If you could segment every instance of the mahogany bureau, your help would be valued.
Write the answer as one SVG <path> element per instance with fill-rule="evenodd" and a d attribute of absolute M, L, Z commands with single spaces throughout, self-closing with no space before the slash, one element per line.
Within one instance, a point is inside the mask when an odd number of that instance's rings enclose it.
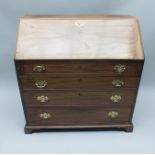
<path fill-rule="evenodd" d="M 22 101 L 26 120 L 25 133 L 32 133 L 32 131 L 47 129 L 96 129 L 122 129 L 128 132 L 132 132 L 133 128 L 132 119 L 144 61 L 144 56 L 139 27 L 138 22 L 135 18 L 128 16 L 25 16 L 20 19 L 15 57 L 15 61 L 16 69 L 20 91 Z"/>

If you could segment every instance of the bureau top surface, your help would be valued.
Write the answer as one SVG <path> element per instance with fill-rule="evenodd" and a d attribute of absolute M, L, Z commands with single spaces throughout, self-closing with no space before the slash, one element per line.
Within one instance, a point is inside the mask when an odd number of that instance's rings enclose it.
<path fill-rule="evenodd" d="M 25 60 L 30 59 L 34 60 L 55 59 L 144 59 L 143 49 L 142 47 L 139 29 L 138 23 L 136 19 L 132 17 L 128 16 L 23 16 L 20 20 L 17 39 L 17 43 L 15 57 L 16 60 Z"/>

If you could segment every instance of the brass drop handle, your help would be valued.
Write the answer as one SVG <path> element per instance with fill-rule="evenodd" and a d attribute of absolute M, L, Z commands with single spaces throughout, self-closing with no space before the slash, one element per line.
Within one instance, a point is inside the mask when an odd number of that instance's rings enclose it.
<path fill-rule="evenodd" d="M 49 101 L 48 100 L 48 96 L 40 95 L 42 96 L 37 96 L 37 101 L 38 101 L 42 103 Z"/>
<path fill-rule="evenodd" d="M 110 98 L 111 101 L 115 103 L 117 103 L 121 101 L 122 97 L 119 95 L 112 95 Z"/>
<path fill-rule="evenodd" d="M 44 65 L 37 65 L 33 67 L 33 71 L 36 72 L 40 72 L 38 73 L 45 71 L 46 69 Z"/>
<path fill-rule="evenodd" d="M 109 112 L 108 113 L 108 117 L 114 118 L 118 117 L 119 113 L 116 111 L 111 111 Z"/>
<path fill-rule="evenodd" d="M 115 65 L 113 69 L 114 69 L 115 72 L 119 73 L 123 73 L 126 69 L 126 65 L 122 64 L 117 64 L 119 65 Z"/>
<path fill-rule="evenodd" d="M 45 113 L 40 113 L 40 117 L 41 119 L 45 119 L 45 120 L 50 118 L 51 116 L 51 114 L 47 112 L 43 112 Z"/>
<path fill-rule="evenodd" d="M 37 80 L 35 83 L 36 87 L 42 89 L 40 88 L 45 88 L 47 86 L 47 82 L 44 80 Z"/>
<path fill-rule="evenodd" d="M 112 83 L 112 85 L 116 87 L 120 87 L 124 86 L 125 82 L 122 80 L 113 80 Z"/>

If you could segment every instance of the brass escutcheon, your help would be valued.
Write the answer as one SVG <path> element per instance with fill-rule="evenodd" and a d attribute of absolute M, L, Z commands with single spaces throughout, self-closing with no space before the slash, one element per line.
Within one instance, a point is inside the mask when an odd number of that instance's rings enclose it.
<path fill-rule="evenodd" d="M 126 69 L 126 65 L 122 64 L 117 64 L 119 65 L 115 65 L 114 68 L 113 68 L 115 72 L 120 73 L 124 72 Z"/>
<path fill-rule="evenodd" d="M 108 112 L 108 116 L 112 118 L 115 118 L 120 114 L 116 111 L 110 111 L 112 112 Z"/>
<path fill-rule="evenodd" d="M 34 72 L 39 72 L 39 73 L 46 70 L 45 66 L 43 65 L 36 65 L 38 66 L 34 66 L 33 69 Z"/>
<path fill-rule="evenodd" d="M 40 95 L 42 96 L 37 96 L 37 99 L 38 101 L 43 103 L 48 101 L 48 96 Z"/>
<path fill-rule="evenodd" d="M 126 83 L 122 80 L 113 80 L 112 82 L 113 86 L 117 87 L 121 87 Z"/>
<path fill-rule="evenodd" d="M 115 103 L 118 103 L 121 99 L 122 97 L 119 95 L 112 95 L 110 98 L 111 101 Z"/>
<path fill-rule="evenodd" d="M 44 80 L 37 80 L 35 83 L 36 87 L 39 88 L 45 88 L 47 84 L 48 83 Z"/>
<path fill-rule="evenodd" d="M 51 114 L 47 112 L 43 112 L 45 113 L 40 113 L 40 118 L 45 119 L 47 119 L 51 117 Z"/>

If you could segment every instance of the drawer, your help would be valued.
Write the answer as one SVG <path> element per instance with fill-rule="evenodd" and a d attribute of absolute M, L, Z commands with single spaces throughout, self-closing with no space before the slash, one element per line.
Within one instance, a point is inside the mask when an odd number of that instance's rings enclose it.
<path fill-rule="evenodd" d="M 27 124 L 30 125 L 54 125 L 77 124 L 75 125 L 83 124 L 87 125 L 88 124 L 107 124 L 122 123 L 129 122 L 130 118 L 131 109 L 130 108 L 124 109 L 126 108 L 118 109 L 109 109 L 95 108 L 91 109 L 85 108 L 81 108 L 57 109 L 51 108 L 53 109 L 47 108 L 38 109 L 34 108 L 28 108 L 30 109 L 26 109 L 27 119 Z"/>
<path fill-rule="evenodd" d="M 61 90 L 62 89 L 72 89 L 70 90 L 78 89 L 97 90 L 114 89 L 133 88 L 137 88 L 137 86 L 139 82 L 139 78 L 137 77 L 104 77 L 86 78 L 63 78 L 43 77 L 20 77 L 22 85 L 22 87 L 24 90 L 41 89 L 53 90 L 57 89 Z"/>
<path fill-rule="evenodd" d="M 95 106 L 114 107 L 131 107 L 131 106 L 134 102 L 135 97 L 136 93 L 135 91 L 123 91 L 103 92 L 97 92 L 73 91 L 46 91 L 42 90 L 44 91 L 25 91 L 23 92 L 23 96 L 25 104 L 25 106 L 30 107 L 36 107 L 40 106 L 44 107 L 49 106 L 62 106 L 66 107 L 77 106 Z"/>
<path fill-rule="evenodd" d="M 65 74 L 70 74 L 70 76 L 71 76 L 75 75 L 71 73 L 82 74 L 89 74 L 87 73 L 96 74 L 102 74 L 103 76 L 124 75 L 132 76 L 136 76 L 140 75 L 142 67 L 142 62 L 134 61 L 112 61 L 108 60 L 110 61 L 84 61 L 55 61 L 57 62 L 49 61 L 37 61 L 33 62 L 33 61 L 22 62 L 21 64 L 22 70 L 21 68 L 22 74 L 42 74 L 40 73 L 46 74 L 50 74 L 55 73 L 53 74 L 60 73 Z"/>

